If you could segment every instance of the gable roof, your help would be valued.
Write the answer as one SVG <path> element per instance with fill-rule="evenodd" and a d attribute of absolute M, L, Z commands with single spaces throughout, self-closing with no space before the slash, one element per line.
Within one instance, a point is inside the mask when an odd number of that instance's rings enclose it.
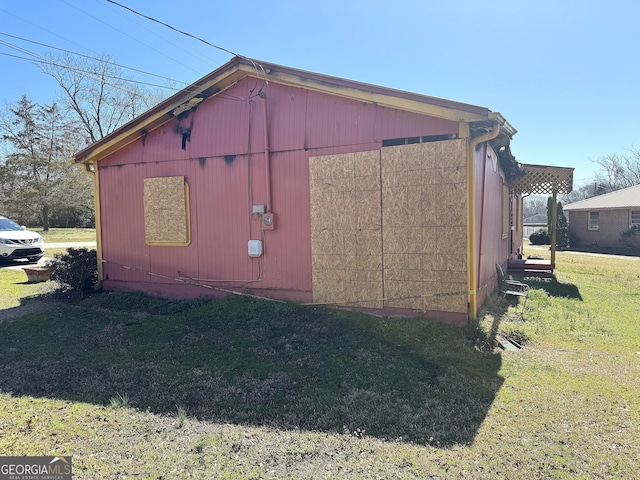
<path fill-rule="evenodd" d="M 572 203 L 563 207 L 563 211 L 593 210 L 610 209 L 633 208 L 640 208 L 640 185 L 637 185 L 612 192 Z"/>
<path fill-rule="evenodd" d="M 270 82 L 299 87 L 383 106 L 470 124 L 472 136 L 477 136 L 491 130 L 495 122 L 500 123 L 500 132 L 499 141 L 506 146 L 516 131 L 501 115 L 486 108 L 434 97 L 387 88 L 306 71 L 236 56 L 225 64 L 181 91 L 175 94 L 115 131 L 77 153 L 74 157 L 74 163 L 89 163 L 103 158 L 161 126 L 178 116 L 197 108 L 199 103 L 222 92 L 247 76 Z"/>

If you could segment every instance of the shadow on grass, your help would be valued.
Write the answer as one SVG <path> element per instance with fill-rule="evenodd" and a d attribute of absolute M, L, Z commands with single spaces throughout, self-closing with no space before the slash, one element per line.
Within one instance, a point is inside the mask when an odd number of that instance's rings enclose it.
<path fill-rule="evenodd" d="M 481 351 L 490 352 L 494 351 L 498 347 L 502 347 L 499 340 L 506 336 L 504 332 L 500 332 L 502 320 L 519 321 L 526 321 L 527 317 L 530 312 L 528 307 L 523 309 L 523 301 L 520 297 L 512 298 L 507 297 L 503 299 L 501 294 L 497 292 L 486 298 L 479 315 L 477 319 L 473 320 L 467 328 L 467 336 Z M 523 345 L 525 341 L 520 341 L 519 344 Z M 529 305 L 525 303 L 524 306 Z M 490 324 L 486 321 L 489 320 Z"/>
<path fill-rule="evenodd" d="M 48 308 L 0 324 L 3 347 L 0 351 L 0 390 L 15 395 L 39 396 L 108 405 L 112 398 L 127 396 L 132 406 L 162 414 L 175 413 L 179 405 L 190 415 L 206 421 L 328 432 L 362 432 L 379 438 L 445 447 L 472 442 L 504 380 L 498 375 L 502 356 L 477 350 L 465 337 L 465 330 L 422 318 L 378 318 L 357 313 L 269 302 L 258 302 L 236 297 L 223 300 L 166 301 L 135 294 L 99 294 L 74 305 L 53 300 Z"/>
<path fill-rule="evenodd" d="M 549 280 L 543 279 L 526 279 L 524 282 L 534 289 L 540 289 L 546 291 L 548 295 L 554 297 L 574 299 L 582 301 L 582 297 L 578 288 L 575 284 L 562 282 L 558 282 L 555 277 Z"/>

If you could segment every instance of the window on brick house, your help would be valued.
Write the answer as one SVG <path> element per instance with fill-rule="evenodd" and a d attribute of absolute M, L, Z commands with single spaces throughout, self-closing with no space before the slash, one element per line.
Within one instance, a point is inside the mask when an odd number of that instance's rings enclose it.
<path fill-rule="evenodd" d="M 591 230 L 598 230 L 599 228 L 599 212 L 589 212 L 589 220 L 588 229 Z"/>
<path fill-rule="evenodd" d="M 640 228 L 640 210 L 636 211 L 631 211 L 630 227 L 633 228 Z"/>

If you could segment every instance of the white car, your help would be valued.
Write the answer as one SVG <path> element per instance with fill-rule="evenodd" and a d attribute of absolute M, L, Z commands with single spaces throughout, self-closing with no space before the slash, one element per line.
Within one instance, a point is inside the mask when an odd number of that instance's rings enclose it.
<path fill-rule="evenodd" d="M 15 222 L 3 216 L 0 216 L 0 262 L 12 261 L 18 259 L 26 259 L 30 262 L 37 262 L 44 254 L 44 242 L 42 238 L 38 233 L 27 230 Z"/>

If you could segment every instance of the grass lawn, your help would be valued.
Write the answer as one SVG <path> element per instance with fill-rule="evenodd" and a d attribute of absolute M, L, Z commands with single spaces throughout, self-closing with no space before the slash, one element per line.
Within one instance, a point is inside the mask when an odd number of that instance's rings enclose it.
<path fill-rule="evenodd" d="M 476 325 L 460 329 L 426 319 L 372 317 L 357 313 L 232 297 L 222 301 L 166 301 L 133 294 L 102 293 L 70 305 L 50 293 L 55 284 L 26 285 L 23 272 L 0 270 L 0 451 L 4 455 L 73 455 L 74 479 L 264 478 L 488 478 L 637 478 L 640 455 L 640 336 L 637 315 L 640 305 L 640 260 L 560 252 L 557 257 L 557 282 L 530 282 L 532 288 L 523 321 L 512 307 L 498 312 L 491 302 Z M 525 348 L 516 352 L 487 348 L 498 333 L 525 341 Z"/>
<path fill-rule="evenodd" d="M 41 234 L 45 242 L 45 248 L 47 243 L 76 242 L 85 242 L 96 241 L 96 232 L 94 228 L 50 228 L 48 232 L 43 232 L 41 228 L 31 229 Z"/>

